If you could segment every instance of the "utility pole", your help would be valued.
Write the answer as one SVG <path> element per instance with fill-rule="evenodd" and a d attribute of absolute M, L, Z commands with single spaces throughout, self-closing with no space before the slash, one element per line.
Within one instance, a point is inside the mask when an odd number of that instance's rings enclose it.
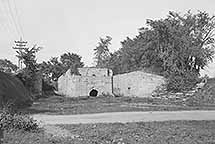
<path fill-rule="evenodd" d="M 15 43 L 15 47 L 12 48 L 19 51 L 17 52 L 20 52 L 25 49 L 26 49 L 27 41 L 23 41 L 21 36 L 20 40 L 16 41 L 14 41 Z M 22 61 L 19 57 L 18 59 L 18 65 L 19 69 L 22 69 Z"/>

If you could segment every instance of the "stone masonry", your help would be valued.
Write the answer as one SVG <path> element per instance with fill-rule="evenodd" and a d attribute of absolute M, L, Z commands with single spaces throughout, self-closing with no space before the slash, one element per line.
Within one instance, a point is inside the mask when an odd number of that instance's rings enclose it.
<path fill-rule="evenodd" d="M 106 95 L 125 96 L 130 96 L 145 97 L 150 96 L 153 91 L 159 86 L 165 82 L 164 78 L 160 76 L 143 72 L 144 71 L 136 71 L 128 73 L 116 75 L 113 76 L 113 74 L 112 70 L 105 68 L 96 68 L 89 67 L 85 68 L 79 68 L 78 70 L 80 75 L 71 75 L 71 71 L 69 70 L 58 79 L 58 91 L 59 93 L 68 97 L 90 96 L 90 95 L 92 91 L 96 91 L 98 93 L 94 96 L 108 94 Z"/>
<path fill-rule="evenodd" d="M 164 83 L 164 78 L 160 76 L 154 74 L 146 73 L 142 71 L 135 71 L 129 73 L 121 74 L 113 76 L 113 91 L 115 95 L 129 96 L 134 97 L 146 97 L 151 96 L 152 93 L 156 88 Z"/>
<path fill-rule="evenodd" d="M 112 71 L 108 69 L 94 68 L 79 68 L 78 70 L 80 74 L 81 75 L 71 75 L 70 69 L 63 75 L 58 79 L 58 89 L 59 93 L 65 95 L 69 97 L 88 96 L 92 90 L 96 90 L 98 93 L 98 95 L 107 94 L 112 94 L 112 75 L 113 77 Z"/>

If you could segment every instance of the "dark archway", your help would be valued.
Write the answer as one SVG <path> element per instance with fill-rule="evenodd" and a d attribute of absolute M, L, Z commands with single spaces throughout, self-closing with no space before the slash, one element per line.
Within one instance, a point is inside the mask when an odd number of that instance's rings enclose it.
<path fill-rule="evenodd" d="M 98 91 L 94 89 L 92 89 L 89 94 L 91 97 L 97 97 L 98 93 Z"/>

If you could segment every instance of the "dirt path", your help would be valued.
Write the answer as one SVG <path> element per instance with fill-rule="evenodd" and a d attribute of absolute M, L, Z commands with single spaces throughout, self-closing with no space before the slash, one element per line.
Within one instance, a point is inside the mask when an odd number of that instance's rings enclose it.
<path fill-rule="evenodd" d="M 143 112 L 123 112 L 105 113 L 91 114 L 71 115 L 44 115 L 40 114 L 36 115 L 33 115 L 33 118 L 41 122 L 42 125 L 53 124 L 51 125 L 58 124 L 76 124 L 83 123 L 81 124 L 94 123 L 114 123 L 118 122 L 122 123 L 133 122 L 139 122 L 160 121 L 181 120 L 215 120 L 215 111 L 200 111 L 196 110 L 197 111 L 163 111 Z"/>

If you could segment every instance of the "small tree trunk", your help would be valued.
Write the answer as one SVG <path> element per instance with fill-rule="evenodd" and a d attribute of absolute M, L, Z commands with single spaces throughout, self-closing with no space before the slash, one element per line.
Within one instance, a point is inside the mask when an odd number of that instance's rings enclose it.
<path fill-rule="evenodd" d="M 3 144 L 3 140 L 4 136 L 3 129 L 0 129 L 0 144 Z"/>

